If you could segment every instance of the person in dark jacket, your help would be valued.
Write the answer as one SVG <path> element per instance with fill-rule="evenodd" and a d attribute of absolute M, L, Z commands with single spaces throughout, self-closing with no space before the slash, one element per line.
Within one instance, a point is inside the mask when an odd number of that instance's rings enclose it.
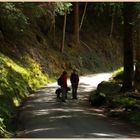
<path fill-rule="evenodd" d="M 77 99 L 77 92 L 79 81 L 79 76 L 76 70 L 74 69 L 72 73 L 71 74 L 70 78 L 72 89 L 72 97 L 73 99 Z"/>

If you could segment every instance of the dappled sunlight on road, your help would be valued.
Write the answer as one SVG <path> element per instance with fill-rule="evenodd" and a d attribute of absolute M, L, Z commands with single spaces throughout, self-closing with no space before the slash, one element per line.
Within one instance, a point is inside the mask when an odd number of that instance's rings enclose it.
<path fill-rule="evenodd" d="M 86 88 L 83 90 L 87 92 L 91 91 L 96 88 L 99 83 L 104 80 L 105 81 L 109 80 L 110 76 L 111 78 L 111 73 L 101 73 L 97 74 L 94 74 L 86 76 L 81 76 L 80 79 L 80 85 L 81 89 L 82 87 Z"/>
<path fill-rule="evenodd" d="M 111 138 L 112 136 L 112 138 L 117 137 L 115 138 L 119 137 L 118 138 L 120 137 L 123 138 L 124 136 L 119 134 L 113 133 L 102 133 L 98 132 L 100 133 L 90 133 L 90 135 L 101 137 L 107 137 Z"/>
<path fill-rule="evenodd" d="M 109 80 L 109 78 L 110 78 L 112 73 L 101 73 L 97 74 L 94 74 L 86 76 L 84 76 L 80 77 L 80 83 L 84 83 L 85 84 L 86 82 L 87 85 L 91 85 L 95 87 L 102 81 L 105 80 Z"/>
<path fill-rule="evenodd" d="M 89 86 L 90 88 L 90 86 L 94 87 L 98 87 L 97 86 L 101 81 L 105 80 L 105 81 L 110 79 L 108 78 L 110 78 L 112 73 L 100 73 L 98 74 L 93 74 L 85 76 L 80 76 L 79 83 L 79 84 L 84 85 L 88 87 Z M 54 83 L 48 84 L 47 87 L 57 87 L 57 83 L 56 82 Z M 70 81 L 68 79 L 68 85 L 70 85 Z"/>
<path fill-rule="evenodd" d="M 138 136 L 135 131 L 127 127 L 122 123 L 115 121 L 109 120 L 105 115 L 103 110 L 99 108 L 94 108 L 89 105 L 88 99 L 90 92 L 96 89 L 97 85 L 103 80 L 107 80 L 111 77 L 111 73 L 102 73 L 100 74 L 94 74 L 86 76 L 81 76 L 80 79 L 78 91 L 78 100 L 72 100 L 71 90 L 68 94 L 68 98 L 65 103 L 62 102 L 56 98 L 55 90 L 59 87 L 56 83 L 48 84 L 38 90 L 36 90 L 35 94 L 31 94 L 28 99 L 24 105 L 20 114 L 20 118 L 21 126 L 23 126 L 22 130 L 18 132 L 18 137 L 25 138 L 59 138 L 124 138 Z M 67 82 L 70 88 L 70 81 Z"/>

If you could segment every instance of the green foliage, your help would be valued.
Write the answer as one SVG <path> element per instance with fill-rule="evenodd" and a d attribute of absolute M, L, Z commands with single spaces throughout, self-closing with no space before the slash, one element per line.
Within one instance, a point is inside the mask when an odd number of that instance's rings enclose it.
<path fill-rule="evenodd" d="M 0 117 L 0 137 L 3 138 L 7 138 L 12 137 L 12 133 L 11 133 L 7 131 L 6 132 L 6 127 L 3 121 L 4 121 L 4 119 Z"/>
<path fill-rule="evenodd" d="M 98 11 L 98 15 L 102 14 L 103 13 L 106 6 L 106 3 L 98 3 L 100 4 L 96 3 L 94 6 L 95 11 Z"/>
<path fill-rule="evenodd" d="M 117 107 L 121 107 L 134 106 L 132 105 L 136 104 L 136 100 L 134 99 L 132 99 L 128 97 L 123 96 L 122 93 L 120 93 L 121 86 L 117 83 L 113 81 L 104 81 L 100 83 L 97 88 L 97 93 L 100 93 L 101 92 L 106 94 L 107 98 L 111 103 L 113 106 Z"/>
<path fill-rule="evenodd" d="M 111 11 L 110 12 L 110 14 L 111 16 L 115 7 L 116 10 L 116 15 L 120 17 L 122 16 L 122 12 L 121 11 L 123 4 L 122 3 L 118 3 L 110 2 L 108 3 L 103 2 L 99 3 L 94 3 L 88 7 L 90 7 L 90 8 L 94 9 L 94 10 L 98 16 L 102 14 L 107 10 Z"/>
<path fill-rule="evenodd" d="M 21 65 L 20 61 L 16 62 L 11 59 L 8 57 L 0 53 L 0 119 L 1 117 L 0 128 L 0 135 L 3 135 L 2 130 L 1 132 L 2 129 L 6 131 L 7 127 L 8 121 L 14 117 L 15 117 L 16 113 L 15 111 L 15 107 L 19 105 L 24 98 L 28 96 L 29 91 L 27 90 L 31 89 L 33 89 L 32 90 L 37 88 L 48 81 L 48 76 L 45 74 L 43 74 L 38 64 L 32 59 L 28 56 L 27 56 L 24 58 L 22 58 L 25 63 L 23 67 L 23 65 Z"/>
<path fill-rule="evenodd" d="M 90 102 L 94 101 L 94 99 L 98 93 L 104 93 L 106 96 L 107 101 L 112 101 L 113 97 L 120 95 L 119 94 L 120 89 L 121 89 L 120 85 L 119 85 L 116 83 L 112 81 L 102 81 L 99 85 L 98 83 L 97 90 L 91 93 L 90 96 Z"/>
<path fill-rule="evenodd" d="M 94 97 L 94 94 L 97 93 L 101 92 L 106 94 L 107 99 L 109 104 L 109 108 L 113 108 L 114 109 L 109 112 L 109 115 L 113 117 L 117 117 L 126 121 L 128 121 L 138 126 L 140 126 L 140 113 L 135 111 L 133 111 L 133 107 L 135 108 L 135 106 L 137 102 L 137 100 L 123 95 L 123 94 L 119 92 L 121 87 L 119 86 L 118 82 L 114 81 L 107 81 L 109 82 L 104 81 L 100 83 L 97 88 L 97 89 L 98 90 L 91 94 L 91 98 L 93 101 Z M 121 74 L 122 74 L 123 70 L 123 68 L 122 67 L 115 71 L 113 76 L 116 77 Z M 128 111 L 125 111 L 128 109 L 132 109 L 132 110 Z"/>
<path fill-rule="evenodd" d="M 123 78 L 123 72 L 124 68 L 122 67 L 119 68 L 113 72 L 112 77 L 113 79 L 118 80 L 122 80 Z"/>
<path fill-rule="evenodd" d="M 138 10 L 139 12 L 140 8 L 140 3 L 139 2 L 135 2 L 135 6 L 136 10 Z"/>
<path fill-rule="evenodd" d="M 0 136 L 3 137 L 11 137 L 12 135 L 12 133 L 10 133 L 5 129 L 7 129 L 7 125 L 10 118 L 11 119 L 15 116 L 15 112 L 14 105 L 12 101 L 12 99 L 11 99 L 5 95 L 0 95 Z"/>
<path fill-rule="evenodd" d="M 0 3 L 0 11 L 1 9 L 0 18 L 0 23 L 1 29 L 5 35 L 9 34 L 10 33 L 19 33 L 23 32 L 25 28 L 26 28 L 28 23 L 28 19 L 23 13 L 20 9 L 16 8 L 14 3 L 9 3 L 5 2 L 7 3 Z"/>
<path fill-rule="evenodd" d="M 118 96 L 114 97 L 113 98 L 112 103 L 117 107 L 123 107 L 123 108 L 127 107 L 131 107 L 135 105 L 136 104 L 136 100 L 128 97 Z"/>
<path fill-rule="evenodd" d="M 118 81 L 122 81 L 123 79 L 123 75 L 124 69 L 125 68 L 121 67 L 119 68 L 113 72 L 112 77 L 114 80 Z M 134 66 L 134 72 L 135 70 L 135 64 Z M 137 64 L 139 65 L 138 62 Z M 133 77 L 134 79 L 134 74 Z"/>
<path fill-rule="evenodd" d="M 66 13 L 64 12 L 70 13 L 71 10 L 72 12 L 72 7 L 71 9 L 72 4 L 67 2 L 56 2 L 55 11 L 57 13 L 60 15 L 64 15 Z"/>

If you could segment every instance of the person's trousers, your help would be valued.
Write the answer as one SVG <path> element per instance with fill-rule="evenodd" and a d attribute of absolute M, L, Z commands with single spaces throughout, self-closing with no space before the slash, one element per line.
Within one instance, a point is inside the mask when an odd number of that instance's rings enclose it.
<path fill-rule="evenodd" d="M 66 101 L 64 100 L 67 99 L 67 89 L 65 87 L 61 87 L 62 91 L 62 101 Z"/>
<path fill-rule="evenodd" d="M 73 99 L 77 99 L 77 94 L 78 84 L 72 84 L 72 97 Z"/>

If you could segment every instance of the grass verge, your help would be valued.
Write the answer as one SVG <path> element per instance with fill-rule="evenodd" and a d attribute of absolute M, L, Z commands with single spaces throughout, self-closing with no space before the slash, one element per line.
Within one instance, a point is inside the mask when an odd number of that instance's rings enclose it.
<path fill-rule="evenodd" d="M 14 135 L 14 131 L 15 129 L 13 125 L 11 128 L 10 123 L 13 121 L 11 121 L 16 115 L 16 107 L 17 107 L 21 104 L 22 100 L 28 96 L 30 92 L 41 86 L 46 83 L 49 82 L 49 78 L 47 74 L 42 72 L 42 71 L 39 65 L 32 59 L 27 55 L 23 58 L 17 61 L 15 61 L 5 55 L 1 53 L 0 54 L 0 137 L 11 137 Z"/>

